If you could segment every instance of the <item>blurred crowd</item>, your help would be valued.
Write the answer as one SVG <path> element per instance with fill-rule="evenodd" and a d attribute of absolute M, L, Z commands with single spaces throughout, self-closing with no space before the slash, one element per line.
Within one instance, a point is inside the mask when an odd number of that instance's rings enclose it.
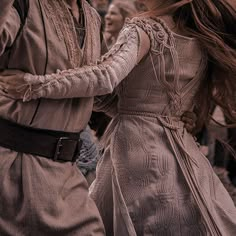
<path fill-rule="evenodd" d="M 206 155 L 213 166 L 215 171 L 231 195 L 231 196 L 236 204 L 236 163 L 235 159 L 236 143 L 236 128 L 227 128 L 227 120 L 221 110 L 220 111 L 217 106 L 212 112 L 212 116 L 215 121 L 209 120 L 209 126 L 204 128 L 204 129 L 196 134 L 196 136 L 203 154 Z M 142 0 L 89 0 L 90 4 L 95 8 L 101 17 L 103 24 L 103 38 L 104 54 L 116 42 L 118 35 L 124 24 L 126 19 L 132 17 L 145 11 L 145 6 Z M 95 135 L 98 140 L 100 139 L 105 129 L 109 122 L 109 118 L 103 114 L 94 112 L 91 118 L 90 127 L 95 131 Z"/>

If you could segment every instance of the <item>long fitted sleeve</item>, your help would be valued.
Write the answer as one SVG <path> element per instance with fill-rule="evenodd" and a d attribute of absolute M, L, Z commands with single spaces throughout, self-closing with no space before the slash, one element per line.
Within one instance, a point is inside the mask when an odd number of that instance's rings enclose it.
<path fill-rule="evenodd" d="M 28 87 L 24 97 L 24 101 L 28 101 L 32 99 L 36 99 L 42 97 L 54 99 L 78 97 L 89 97 L 111 93 L 116 86 L 128 75 L 141 59 L 148 52 L 150 45 L 149 39 L 145 32 L 143 31 L 134 24 L 128 24 L 122 31 L 116 43 L 107 54 L 106 53 L 96 65 L 73 69 L 59 72 L 56 74 L 41 76 L 35 76 L 28 74 L 25 75 L 25 80 Z"/>

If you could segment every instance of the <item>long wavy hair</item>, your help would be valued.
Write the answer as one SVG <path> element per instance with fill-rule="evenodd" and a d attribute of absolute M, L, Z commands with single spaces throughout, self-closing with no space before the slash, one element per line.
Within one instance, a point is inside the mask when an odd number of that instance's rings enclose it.
<path fill-rule="evenodd" d="M 197 128 L 199 129 L 208 121 L 210 112 L 212 105 L 218 105 L 223 109 L 224 113 L 232 122 L 236 122 L 236 9 L 235 11 L 236 3 L 233 7 L 233 0 L 176 0 L 174 4 L 169 5 L 161 10 L 157 9 L 153 10 L 151 14 L 160 15 L 171 12 L 178 29 L 189 32 L 188 34 L 198 39 L 204 51 L 206 51 L 208 55 L 208 64 L 206 77 L 203 81 L 196 96 L 196 109 L 198 117 Z"/>

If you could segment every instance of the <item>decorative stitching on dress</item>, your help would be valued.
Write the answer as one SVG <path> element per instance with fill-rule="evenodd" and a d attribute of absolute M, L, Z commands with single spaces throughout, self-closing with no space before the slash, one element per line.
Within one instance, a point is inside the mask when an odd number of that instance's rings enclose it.
<path fill-rule="evenodd" d="M 71 14 L 64 1 L 62 0 L 53 1 L 55 0 L 48 1 L 46 0 L 41 0 L 43 6 L 45 11 L 46 16 L 51 20 L 55 28 L 57 35 L 60 40 L 64 40 L 66 47 L 69 59 L 69 60 L 74 68 L 75 67 L 79 66 L 81 59 L 81 51 L 79 47 L 77 38 L 76 31 L 72 15 Z"/>
<path fill-rule="evenodd" d="M 168 106 L 172 111 L 181 111 L 182 104 L 182 100 L 179 89 L 179 62 L 178 55 L 176 50 L 175 39 L 171 31 L 168 27 L 164 21 L 157 17 L 145 18 L 137 18 L 137 17 L 127 21 L 132 22 L 144 30 L 148 35 L 150 39 L 151 43 L 151 49 L 149 54 L 153 68 L 156 80 L 165 88 L 168 95 L 170 99 Z M 173 65 L 173 69 L 175 72 L 173 81 L 168 82 L 165 74 L 165 63 L 164 54 L 165 50 L 170 53 L 172 59 Z M 158 67 L 159 71 L 157 73 L 153 58 L 153 56 L 158 56 Z"/>

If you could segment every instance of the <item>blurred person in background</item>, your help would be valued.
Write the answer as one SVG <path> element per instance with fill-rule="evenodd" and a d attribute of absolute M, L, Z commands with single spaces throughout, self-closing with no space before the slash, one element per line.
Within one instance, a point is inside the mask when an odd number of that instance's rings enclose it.
<path fill-rule="evenodd" d="M 110 5 L 108 9 L 107 13 L 105 16 L 105 22 L 104 37 L 107 48 L 110 49 L 112 46 L 116 41 L 120 32 L 124 25 L 125 21 L 127 18 L 131 18 L 137 14 L 137 11 L 133 1 L 129 0 L 114 0 Z"/>
<path fill-rule="evenodd" d="M 101 18 L 103 23 L 104 23 L 104 18 L 106 14 L 111 0 L 91 0 L 88 2 L 90 2 L 92 6 L 96 9 L 99 14 Z"/>
<path fill-rule="evenodd" d="M 218 176 L 231 196 L 236 206 L 236 188 L 234 185 L 232 176 L 235 174 L 235 159 L 236 155 L 235 151 L 236 140 L 232 135 L 235 128 L 231 127 L 230 122 L 227 117 L 217 105 L 213 110 L 206 131 L 208 138 L 207 142 L 208 148 L 208 157 L 212 164 L 215 172 Z"/>

